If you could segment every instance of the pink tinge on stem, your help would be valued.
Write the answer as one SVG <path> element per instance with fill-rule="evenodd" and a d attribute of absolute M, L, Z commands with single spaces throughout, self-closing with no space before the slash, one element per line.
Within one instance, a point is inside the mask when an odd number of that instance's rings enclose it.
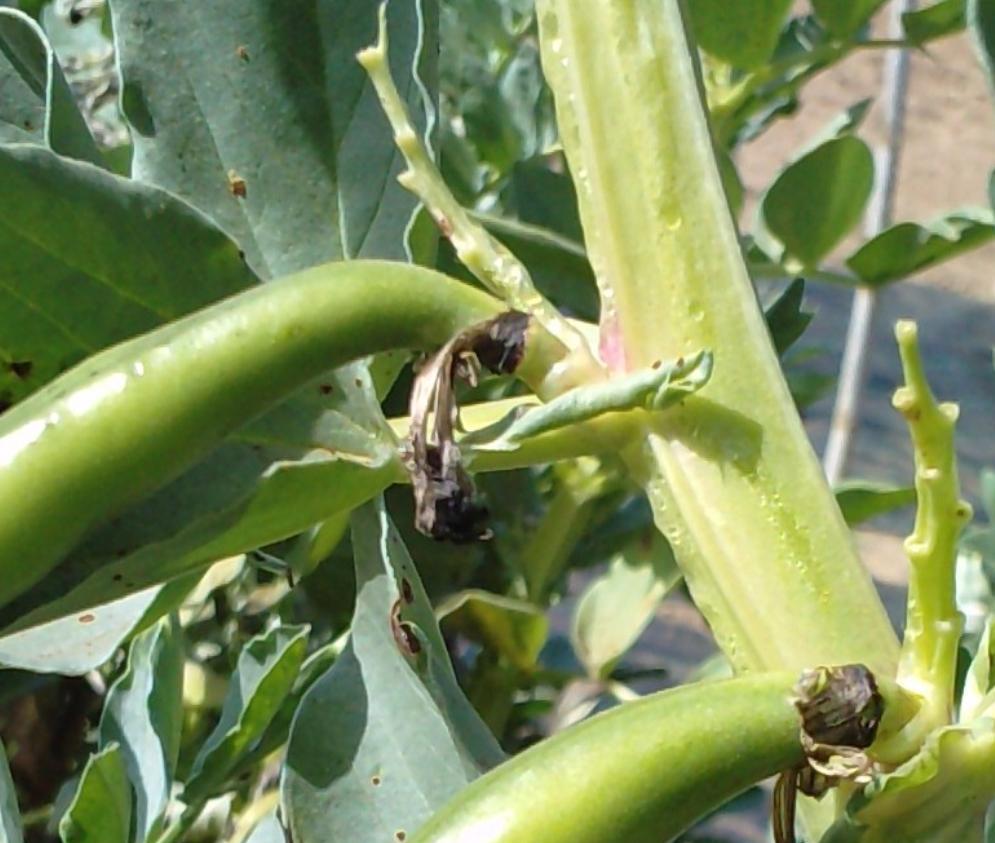
<path fill-rule="evenodd" d="M 627 371 L 624 345 L 616 314 L 605 314 L 600 325 L 599 348 L 599 354 L 603 363 L 613 372 L 622 372 Z"/>

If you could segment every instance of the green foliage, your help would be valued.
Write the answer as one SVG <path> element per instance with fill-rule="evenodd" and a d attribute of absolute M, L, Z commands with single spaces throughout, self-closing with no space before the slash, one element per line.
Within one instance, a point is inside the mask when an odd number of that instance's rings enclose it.
<path fill-rule="evenodd" d="M 263 735 L 293 687 L 305 655 L 308 632 L 306 627 L 278 626 L 248 642 L 241 653 L 217 724 L 198 752 L 184 790 L 184 798 L 191 802 L 200 801 L 215 793 L 238 761 Z"/>
<path fill-rule="evenodd" d="M 401 478 L 411 373 L 407 352 L 364 359 L 324 374 L 278 406 L 253 418 L 165 485 L 144 491 L 86 530 L 45 579 L 0 612 L 0 665 L 32 673 L 4 673 L 2 708 L 54 687 L 59 675 L 86 676 L 94 743 L 75 753 L 38 803 L 26 787 L 12 742 L 12 773 L 0 757 L 0 843 L 283 843 L 285 824 L 297 841 L 410 839 L 453 795 L 548 730 L 658 685 L 669 661 L 642 667 L 629 657 L 672 588 L 685 550 L 664 540 L 632 468 L 644 457 L 618 438 L 607 448 L 598 436 L 638 406 L 643 418 L 711 402 L 713 348 L 681 347 L 682 360 L 616 374 L 605 382 L 543 382 L 547 403 L 523 410 L 522 386 L 496 377 L 457 391 L 461 402 L 501 423 L 460 439 L 471 471 L 488 460 L 510 470 L 477 477 L 476 501 L 490 509 L 491 540 L 471 547 L 439 545 L 414 531 L 410 489 L 385 487 Z M 355 52 L 375 40 L 376 2 L 77 3 L 87 17 L 78 28 L 65 17 L 72 3 L 0 2 L 0 463 L 12 416 L 6 413 L 84 359 L 263 283 L 321 263 L 371 257 L 418 262 L 477 284 L 398 180 L 402 158 Z M 530 0 L 391 1 L 388 20 L 391 70 L 418 135 L 437 149 L 448 186 L 481 225 L 529 269 L 539 290 L 567 316 L 594 322 L 603 314 L 574 182 L 582 189 L 592 173 L 569 173 L 541 60 L 539 22 Z M 871 287 L 895 282 L 991 241 L 990 211 L 949 212 L 933 223 L 903 222 L 859 244 L 839 272 L 829 266 L 838 244 L 853 236 L 874 180 L 868 146 L 856 136 L 868 103 L 858 103 L 834 121 L 789 161 L 764 193 L 749 254 L 755 276 L 824 280 Z M 867 25 L 881 0 L 813 0 L 815 16 L 793 13 L 789 2 L 689 0 L 691 30 L 704 53 L 702 65 L 723 188 L 737 214 L 745 193 L 734 163 L 737 149 L 791 115 L 804 100 L 807 82 L 857 50 L 878 49 Z M 569 768 L 584 784 L 624 745 L 627 754 L 567 818 L 588 834 L 605 815 L 605 804 L 646 807 L 639 787 L 670 788 L 672 760 L 648 781 L 634 756 L 646 749 L 652 718 L 636 732 L 621 732 L 587 762 Z M 805 367 L 815 351 L 805 341 L 804 279 L 781 286 L 764 315 L 782 369 L 800 407 L 832 379 Z M 902 20 L 909 44 L 924 45 L 971 24 L 983 60 L 992 71 L 991 2 L 945 0 L 908 14 Z M 701 761 L 701 798 L 715 780 L 707 758 L 731 772 L 728 747 L 711 744 L 703 755 L 700 725 L 726 729 L 730 743 L 743 735 L 704 702 L 681 744 L 682 769 Z M 871 482 L 851 483 L 835 491 L 850 525 L 909 505 L 914 491 Z M 937 739 L 888 785 L 914 791 L 965 746 L 962 733 Z M 990 632 L 969 669 L 962 711 L 986 710 L 991 676 Z M 549 467 L 544 437 L 596 432 L 571 457 Z M 991 525 L 975 527 L 961 543 L 995 567 Z M 599 101 L 615 136 L 642 130 Z M 641 223 L 620 240 L 642 261 Z M 700 260 L 721 249 L 703 221 Z M 549 800 L 584 792 L 558 776 Z M 38 539 L 53 544 L 64 533 L 55 516 Z M 652 331 L 664 334 L 686 303 L 681 300 Z M 157 439 L 170 429 L 169 407 L 156 420 Z M 995 481 L 982 481 L 991 521 Z M 687 459 L 708 462 L 718 455 L 691 449 Z"/>
<path fill-rule="evenodd" d="M 114 743 L 99 752 L 91 756 L 82 772 L 77 790 L 72 802 L 59 822 L 59 832 L 62 843 L 129 843 L 132 808 L 131 795 L 125 761 L 120 747 Z"/>
<path fill-rule="evenodd" d="M 995 225 L 990 211 L 979 211 L 948 215 L 925 226 L 909 223 L 901 223 L 893 226 L 874 237 L 847 259 L 847 266 L 853 270 L 863 285 L 880 286 L 905 277 L 988 243 L 995 237 Z"/>
<path fill-rule="evenodd" d="M 688 5 L 695 38 L 701 48 L 712 55 L 739 68 L 750 70 L 761 65 L 769 59 L 774 50 L 790 5 L 790 0 L 777 0 L 773 3 L 766 0 L 751 0 L 730 5 L 719 0 L 692 0 Z"/>
<path fill-rule="evenodd" d="M 812 5 L 819 17 L 835 35 L 842 36 L 850 35 L 864 25 L 877 9 L 882 6 L 885 0 L 812 0 Z"/>
<path fill-rule="evenodd" d="M 135 638 L 130 647 L 127 667 L 108 691 L 99 727 L 99 744 L 101 748 L 119 747 L 134 794 L 133 813 L 138 840 L 154 836 L 161 827 L 170 800 L 179 750 L 182 712 L 183 654 L 182 634 L 176 616 L 172 615 L 163 619 Z"/>
<path fill-rule="evenodd" d="M 874 170 L 872 154 L 864 142 L 852 136 L 844 136 L 827 141 L 801 157 L 782 172 L 764 196 L 762 204 L 763 219 L 767 228 L 783 245 L 787 257 L 794 258 L 806 267 L 814 267 L 858 224 L 873 188 Z"/>
<path fill-rule="evenodd" d="M 966 24 L 966 12 L 967 0 L 942 0 L 924 8 L 903 14 L 902 23 L 906 38 L 913 43 L 920 44 L 962 30 Z"/>
<path fill-rule="evenodd" d="M 38 24 L 18 11 L 0 8 L 0 76 L 3 80 L 4 97 L 0 102 L 0 143 L 29 143 L 47 146 L 59 154 L 100 165 L 102 159 L 81 115 L 53 51 Z"/>
<path fill-rule="evenodd" d="M 348 645 L 334 665 L 306 694 L 295 717 L 283 781 L 284 814 L 294 839 L 303 843 L 347 836 L 358 842 L 380 840 L 385 834 L 410 833 L 462 786 L 502 758 L 495 741 L 459 691 L 443 641 L 418 575 L 380 502 L 355 511 L 352 522 L 358 596 Z"/>

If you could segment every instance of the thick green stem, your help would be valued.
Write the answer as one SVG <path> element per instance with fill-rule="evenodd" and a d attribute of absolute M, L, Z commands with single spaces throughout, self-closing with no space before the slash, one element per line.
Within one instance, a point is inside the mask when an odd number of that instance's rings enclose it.
<path fill-rule="evenodd" d="M 602 296 L 601 352 L 610 368 L 626 372 L 706 347 L 715 353 L 715 375 L 702 392 L 651 421 L 642 440 L 623 455 L 648 492 L 658 524 L 670 540 L 695 599 L 737 671 L 863 661 L 883 675 L 894 674 L 898 643 L 811 449 L 782 376 L 741 253 L 712 152 L 693 55 L 678 2 L 633 3 L 628 0 L 541 0 L 539 7 L 543 65 L 555 95 L 562 141 L 576 182 L 585 237 Z"/>
<path fill-rule="evenodd" d="M 971 506 L 960 498 L 954 446 L 954 430 L 959 408 L 953 403 L 937 404 L 926 379 L 918 347 L 916 323 L 903 321 L 895 327 L 906 384 L 896 391 L 893 402 L 908 422 L 915 458 L 915 482 L 918 504 L 913 532 L 904 543 L 911 564 L 906 627 L 898 675 L 899 682 L 926 699 L 931 727 L 951 722 L 958 644 L 964 621 L 956 606 L 955 571 L 958 538 L 963 527 L 971 519 Z"/>

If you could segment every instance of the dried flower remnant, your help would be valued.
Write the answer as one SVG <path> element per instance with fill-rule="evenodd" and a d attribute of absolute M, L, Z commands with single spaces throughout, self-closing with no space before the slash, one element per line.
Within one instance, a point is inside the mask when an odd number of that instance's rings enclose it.
<path fill-rule="evenodd" d="M 884 711 L 884 701 L 872 672 L 865 665 L 855 664 L 832 668 L 822 667 L 804 671 L 797 684 L 795 705 L 802 719 L 801 742 L 806 754 L 806 763 L 780 774 L 775 786 L 772 808 L 775 843 L 796 843 L 794 831 L 797 793 L 819 798 L 842 780 L 867 782 L 874 765 L 865 751 L 874 742 Z"/>
<path fill-rule="evenodd" d="M 525 338 L 530 319 L 525 313 L 509 311 L 461 332 L 428 360 L 417 375 L 411 396 L 410 411 L 412 421 L 407 464 L 415 494 L 415 526 L 420 532 L 435 539 L 463 543 L 490 538 L 490 532 L 486 525 L 487 509 L 474 500 L 474 483 L 463 467 L 460 452 L 453 436 L 458 416 L 453 383 L 458 378 L 476 385 L 480 365 L 497 374 L 510 374 L 516 370 L 524 354 Z"/>

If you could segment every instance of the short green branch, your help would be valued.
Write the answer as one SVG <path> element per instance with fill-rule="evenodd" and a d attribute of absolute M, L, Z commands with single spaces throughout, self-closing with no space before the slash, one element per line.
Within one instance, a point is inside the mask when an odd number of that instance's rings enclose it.
<path fill-rule="evenodd" d="M 918 347 L 916 324 L 902 320 L 895 328 L 906 383 L 896 391 L 892 402 L 908 423 L 915 455 L 915 483 L 918 505 L 913 533 L 904 543 L 911 564 L 907 620 L 898 675 L 899 683 L 926 698 L 933 726 L 948 723 L 951 719 L 958 642 L 963 621 L 955 602 L 955 565 L 957 541 L 962 528 L 971 519 L 971 506 L 960 498 L 954 446 L 954 428 L 958 413 L 957 404 L 937 403 L 926 380 Z"/>
<path fill-rule="evenodd" d="M 367 72 L 393 130 L 397 147 L 405 158 L 407 168 L 397 180 L 423 202 L 432 215 L 442 233 L 451 241 L 460 260 L 490 291 L 504 299 L 511 307 L 530 314 L 569 349 L 584 359 L 585 368 L 598 369 L 583 338 L 570 324 L 536 289 L 526 268 L 513 254 L 470 217 L 449 190 L 423 142 L 413 127 L 390 72 L 387 51 L 386 3 L 379 9 L 379 30 L 376 44 L 360 52 L 356 57 Z"/>

